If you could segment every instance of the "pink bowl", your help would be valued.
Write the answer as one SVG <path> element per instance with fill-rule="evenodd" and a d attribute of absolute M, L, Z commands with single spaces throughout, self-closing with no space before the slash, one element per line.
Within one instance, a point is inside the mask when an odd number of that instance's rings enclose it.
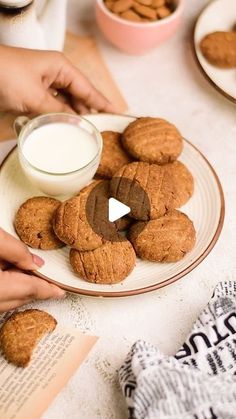
<path fill-rule="evenodd" d="M 175 33 L 181 22 L 183 13 L 184 0 L 176 0 L 176 10 L 168 17 L 154 22 L 146 23 L 138 23 L 125 20 L 110 12 L 106 7 L 103 0 L 96 0 L 96 17 L 98 25 L 105 36 L 110 42 L 123 51 L 130 54 L 142 54 L 146 52 L 150 49 L 162 43 Z"/>

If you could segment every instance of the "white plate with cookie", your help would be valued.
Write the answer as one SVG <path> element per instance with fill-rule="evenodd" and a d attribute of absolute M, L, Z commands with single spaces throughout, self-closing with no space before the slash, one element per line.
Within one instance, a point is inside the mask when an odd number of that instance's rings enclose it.
<path fill-rule="evenodd" d="M 180 209 L 193 221 L 196 232 L 196 242 L 192 250 L 176 263 L 154 263 L 137 258 L 135 267 L 131 273 L 124 281 L 112 285 L 87 282 L 74 273 L 69 262 L 69 247 L 64 247 L 60 249 L 47 251 L 35 249 L 33 251 L 45 260 L 45 265 L 36 272 L 36 274 L 60 286 L 68 291 L 84 295 L 110 297 L 119 297 L 139 294 L 155 290 L 176 281 L 194 269 L 208 254 L 214 246 L 220 234 L 223 225 L 224 215 L 224 199 L 221 185 L 214 170 L 206 159 L 196 147 L 184 139 L 184 147 L 179 159 L 187 166 L 194 178 L 194 192 L 192 198 Z M 41 192 L 30 183 L 23 173 L 18 162 L 17 149 L 15 148 L 10 153 L 2 164 L 0 172 L 1 227 L 14 236 L 18 237 L 14 228 L 14 221 L 16 213 L 21 204 L 31 197 L 42 196 Z M 100 131 L 113 131 L 122 132 L 135 118 L 127 116 L 101 114 L 86 116 Z"/>
<path fill-rule="evenodd" d="M 207 79 L 219 92 L 236 104 L 236 68 L 219 68 L 216 66 L 211 64 L 204 56 L 200 47 L 200 43 L 205 36 L 211 33 L 221 31 L 225 32 L 234 31 L 236 20 L 236 4 L 235 0 L 213 0 L 204 9 L 197 20 L 194 31 L 194 48 L 197 60 L 203 73 Z"/>

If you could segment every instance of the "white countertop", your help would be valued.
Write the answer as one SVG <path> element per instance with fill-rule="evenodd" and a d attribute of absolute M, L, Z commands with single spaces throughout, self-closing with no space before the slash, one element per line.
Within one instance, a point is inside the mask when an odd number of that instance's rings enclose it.
<path fill-rule="evenodd" d="M 126 407 L 118 384 L 116 372 L 133 342 L 141 337 L 158 346 L 160 350 L 168 354 L 174 353 L 182 343 L 192 324 L 210 297 L 216 283 L 220 280 L 234 279 L 236 272 L 236 163 L 236 106 L 229 102 L 213 89 L 204 78 L 197 67 L 191 49 L 191 38 L 193 24 L 202 7 L 209 2 L 205 0 L 187 0 L 186 5 L 185 22 L 178 34 L 166 44 L 142 57 L 128 56 L 116 50 L 94 29 L 105 60 L 130 107 L 129 112 L 133 114 L 160 116 L 172 121 L 180 129 L 184 136 L 198 146 L 212 164 L 220 178 L 224 190 L 226 202 L 226 218 L 224 228 L 217 245 L 206 259 L 192 272 L 171 286 L 149 294 L 120 299 L 100 299 L 71 295 L 61 302 L 50 301 L 35 305 L 51 312 L 58 320 L 101 337 L 88 359 L 72 378 L 44 415 L 44 419 L 63 419 L 67 417 L 71 419 L 122 419 L 126 417 Z M 93 1 L 89 0 L 78 1 L 69 0 L 69 28 L 74 31 L 79 30 L 79 18 L 88 18 Z"/>

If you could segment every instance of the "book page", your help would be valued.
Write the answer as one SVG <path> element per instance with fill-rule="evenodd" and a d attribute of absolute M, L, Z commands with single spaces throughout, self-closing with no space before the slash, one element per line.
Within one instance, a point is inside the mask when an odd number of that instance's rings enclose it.
<path fill-rule="evenodd" d="M 71 330 L 58 325 L 52 333 L 45 336 L 38 344 L 33 354 L 30 364 L 26 368 L 17 367 L 7 362 L 1 353 L 0 358 L 0 419 L 24 419 L 26 418 L 35 419 L 39 418 L 59 392 L 82 363 L 95 343 L 97 338 L 93 336 L 89 336 L 75 330 Z M 0 326 L 4 319 L 4 315 L 0 320 Z"/>

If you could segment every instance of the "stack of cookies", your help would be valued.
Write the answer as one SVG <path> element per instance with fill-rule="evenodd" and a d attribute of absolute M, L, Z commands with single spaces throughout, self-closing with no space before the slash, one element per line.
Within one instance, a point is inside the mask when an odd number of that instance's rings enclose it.
<path fill-rule="evenodd" d="M 135 267 L 136 257 L 153 262 L 177 262 L 194 247 L 196 235 L 192 221 L 178 209 L 188 201 L 193 194 L 194 182 L 192 175 L 184 164 L 177 160 L 183 149 L 183 138 L 175 126 L 164 119 L 147 117 L 135 119 L 122 133 L 110 131 L 103 132 L 103 151 L 101 161 L 96 174 L 96 179 L 77 195 L 62 203 L 52 198 L 40 197 L 32 198 L 22 205 L 16 214 L 15 227 L 20 238 L 28 245 L 46 250 L 59 248 L 65 244 L 71 247 L 70 262 L 74 272 L 87 281 L 95 283 L 113 284 L 121 281 L 127 277 Z M 129 206 L 131 210 L 130 214 L 114 223 L 108 222 L 108 203 L 110 196 Z"/>
<path fill-rule="evenodd" d="M 174 2 L 171 0 L 104 0 L 106 6 L 111 12 L 124 19 L 130 21 L 143 23 L 150 22 L 165 18 L 169 16 L 173 12 L 174 8 Z"/>

